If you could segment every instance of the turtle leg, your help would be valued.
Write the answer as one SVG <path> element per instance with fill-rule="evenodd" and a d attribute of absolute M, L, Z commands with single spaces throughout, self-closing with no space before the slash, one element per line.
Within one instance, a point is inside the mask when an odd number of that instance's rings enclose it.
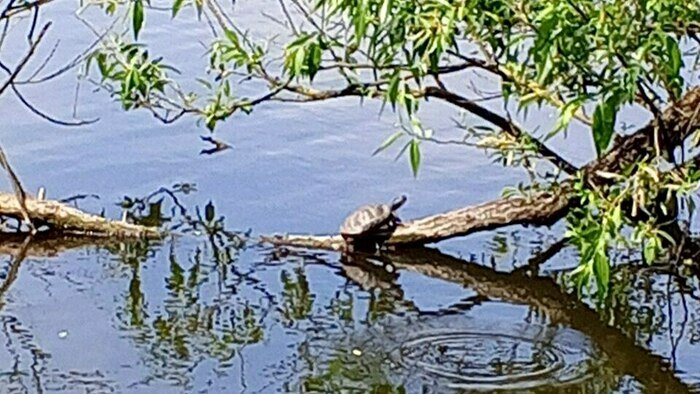
<path fill-rule="evenodd" d="M 394 251 L 396 250 L 396 246 L 391 244 L 381 243 L 382 244 L 377 244 L 377 251 Z"/>
<path fill-rule="evenodd" d="M 352 253 L 353 253 L 355 248 L 354 245 L 355 240 L 351 237 L 343 237 L 344 243 L 344 248 L 345 252 Z"/>

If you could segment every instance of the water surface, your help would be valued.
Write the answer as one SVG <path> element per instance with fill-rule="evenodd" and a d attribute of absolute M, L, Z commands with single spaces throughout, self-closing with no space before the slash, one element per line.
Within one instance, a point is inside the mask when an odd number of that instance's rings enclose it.
<path fill-rule="evenodd" d="M 614 276 L 613 299 L 598 312 L 566 291 L 562 271 L 577 265 L 575 251 L 565 248 L 534 272 L 523 269 L 529 259 L 556 242 L 563 230 L 560 224 L 551 229 L 511 228 L 442 243 L 439 247 L 371 257 L 264 248 L 252 244 L 213 243 L 205 235 L 180 234 L 156 243 L 87 242 L 79 239 L 10 239 L 2 250 L 0 384 L 5 392 L 383 392 L 462 392 L 472 390 L 551 392 L 685 392 L 700 388 L 698 297 L 675 278 L 622 260 Z M 189 119 L 165 127 L 144 113 L 124 113 L 107 96 L 81 84 L 78 115 L 101 118 L 97 124 L 77 129 L 56 127 L 31 116 L 7 95 L 0 99 L 0 138 L 28 189 L 45 186 L 52 198 L 92 192 L 100 198 L 81 201 L 81 206 L 118 217 L 117 203 L 125 195 L 140 196 L 179 182 L 196 183 L 198 192 L 179 196 L 190 210 L 212 200 L 228 229 L 259 234 L 278 232 L 332 233 L 350 210 L 367 202 L 386 201 L 403 192 L 410 196 L 401 216 L 411 218 L 493 199 L 508 185 L 524 180 L 523 173 L 493 165 L 480 151 L 454 146 L 424 146 L 424 165 L 416 179 L 404 159 L 394 162 L 392 154 L 369 156 L 394 129 L 395 116 L 376 103 L 345 100 L 312 105 L 265 105 L 248 117 L 236 116 L 216 132 L 234 148 L 213 156 L 199 156 L 201 128 Z M 207 36 L 206 26 L 184 17 L 179 23 L 151 23 L 143 34 L 155 51 L 175 61 L 186 72 L 201 72 L 205 60 L 195 38 Z M 68 74 L 51 85 L 25 88 L 26 95 L 44 110 L 70 117 L 76 78 Z M 71 15 L 71 3 L 66 1 L 43 16 L 56 18 L 55 31 L 74 30 L 75 35 L 61 44 L 66 53 L 84 48 L 92 38 Z M 450 134 L 454 109 L 434 103 L 424 106 L 423 119 L 443 135 Z M 259 11 L 277 2 L 238 2 L 237 17 L 264 32 L 267 26 Z M 568 148 L 571 158 L 585 161 L 584 150 Z M 171 201 L 164 200 L 164 214 L 170 215 Z M 190 39 L 172 39 L 180 31 Z M 585 137 L 577 145 L 589 146 Z"/>

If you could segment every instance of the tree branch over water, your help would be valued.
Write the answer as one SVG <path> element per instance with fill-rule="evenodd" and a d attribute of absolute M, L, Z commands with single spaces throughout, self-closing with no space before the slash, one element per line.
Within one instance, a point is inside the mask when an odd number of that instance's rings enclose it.
<path fill-rule="evenodd" d="M 391 236 L 386 241 L 386 245 L 410 245 L 432 243 L 455 237 L 512 225 L 521 224 L 550 225 L 562 218 L 576 201 L 576 195 L 573 191 L 573 181 L 567 180 L 550 190 L 532 192 L 525 196 L 511 196 L 476 205 L 405 222 L 399 225 Z M 584 177 L 592 184 L 600 185 L 611 181 L 600 175 L 604 173 L 617 173 L 654 151 L 658 127 L 656 120 L 633 134 L 619 139 L 617 145 L 601 158 L 591 162 L 583 168 Z M 663 115 L 664 124 L 671 125 L 672 129 L 662 131 L 666 137 L 664 142 L 670 148 L 680 145 L 693 132 L 700 128 L 700 117 L 695 116 L 696 110 L 700 104 L 700 86 L 688 92 L 677 104 L 667 108 Z M 298 235 L 290 234 L 279 236 L 263 236 L 262 240 L 273 244 L 336 250 L 344 249 L 345 242 L 340 235 L 328 236 Z"/>
<path fill-rule="evenodd" d="M 180 72 L 139 42 L 139 33 L 147 27 L 144 12 L 164 12 L 162 7 L 145 6 L 141 0 L 107 7 L 90 3 L 128 26 L 131 31 L 109 37 L 87 60 L 100 77 L 87 79 L 114 97 L 125 110 L 144 109 L 166 124 L 191 114 L 212 130 L 238 112 L 252 113 L 257 106 L 272 102 L 317 102 L 338 98 L 375 99 L 393 108 L 402 129 L 388 137 L 375 153 L 403 142 L 398 154 L 407 156 L 414 175 L 419 173 L 423 143 L 441 140 L 420 119 L 426 101 L 444 101 L 469 114 L 462 125 L 465 145 L 478 146 L 505 166 L 519 166 L 528 173 L 530 185 L 514 185 L 520 195 L 511 195 L 489 202 L 403 223 L 387 242 L 394 245 L 422 244 L 514 224 L 550 224 L 565 216 L 573 244 L 582 249 L 580 285 L 594 276 L 603 291 L 610 272 L 609 250 L 630 240 L 651 260 L 660 252 L 666 215 L 676 200 L 687 200 L 700 186 L 700 171 L 689 167 L 678 176 L 664 172 L 680 142 L 697 129 L 697 81 L 688 78 L 700 60 L 694 55 L 700 6 L 692 2 L 669 10 L 643 5 L 632 14 L 623 1 L 600 9 L 587 0 L 553 3 L 545 1 L 486 2 L 436 2 L 367 0 L 362 7 L 353 2 L 333 0 L 280 0 L 281 12 L 275 19 L 285 31 L 258 39 L 216 0 L 205 3 L 174 1 L 170 11 L 173 18 L 184 18 L 183 7 L 192 6 L 198 17 L 207 21 L 212 35 L 207 50 L 206 74 L 193 85 L 179 82 Z M 575 120 L 585 127 L 597 156 L 580 169 L 547 144 L 551 137 L 565 134 Z M 630 137 L 616 130 L 620 113 L 634 107 L 654 119 Z M 337 249 L 343 246 L 339 236 L 292 235 L 268 241 Z M 522 128 L 531 109 L 555 122 L 543 122 L 544 132 Z M 494 96 L 476 86 L 482 82 L 500 98 L 486 106 L 482 101 Z M 556 170 L 539 173 L 542 160 L 552 164 Z M 633 237 L 625 240 L 623 228 L 632 228 Z M 620 214 L 630 205 L 629 215 Z"/>

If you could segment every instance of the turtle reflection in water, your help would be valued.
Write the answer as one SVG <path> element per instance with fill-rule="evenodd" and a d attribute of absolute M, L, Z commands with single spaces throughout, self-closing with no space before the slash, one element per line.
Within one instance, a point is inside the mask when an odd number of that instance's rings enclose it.
<path fill-rule="evenodd" d="M 345 241 L 347 251 L 351 252 L 357 250 L 376 250 L 380 248 L 385 241 L 389 238 L 400 222 L 395 213 L 407 200 L 407 196 L 403 195 L 396 198 L 389 204 L 366 205 L 359 208 L 349 215 L 340 227 L 340 233 Z"/>

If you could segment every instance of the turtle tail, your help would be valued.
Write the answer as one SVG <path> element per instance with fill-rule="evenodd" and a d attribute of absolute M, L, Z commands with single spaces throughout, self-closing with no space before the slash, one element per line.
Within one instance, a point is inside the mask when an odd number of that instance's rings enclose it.
<path fill-rule="evenodd" d="M 405 195 L 401 195 L 393 200 L 391 204 L 391 210 L 393 211 L 397 210 L 407 201 L 407 197 Z"/>

